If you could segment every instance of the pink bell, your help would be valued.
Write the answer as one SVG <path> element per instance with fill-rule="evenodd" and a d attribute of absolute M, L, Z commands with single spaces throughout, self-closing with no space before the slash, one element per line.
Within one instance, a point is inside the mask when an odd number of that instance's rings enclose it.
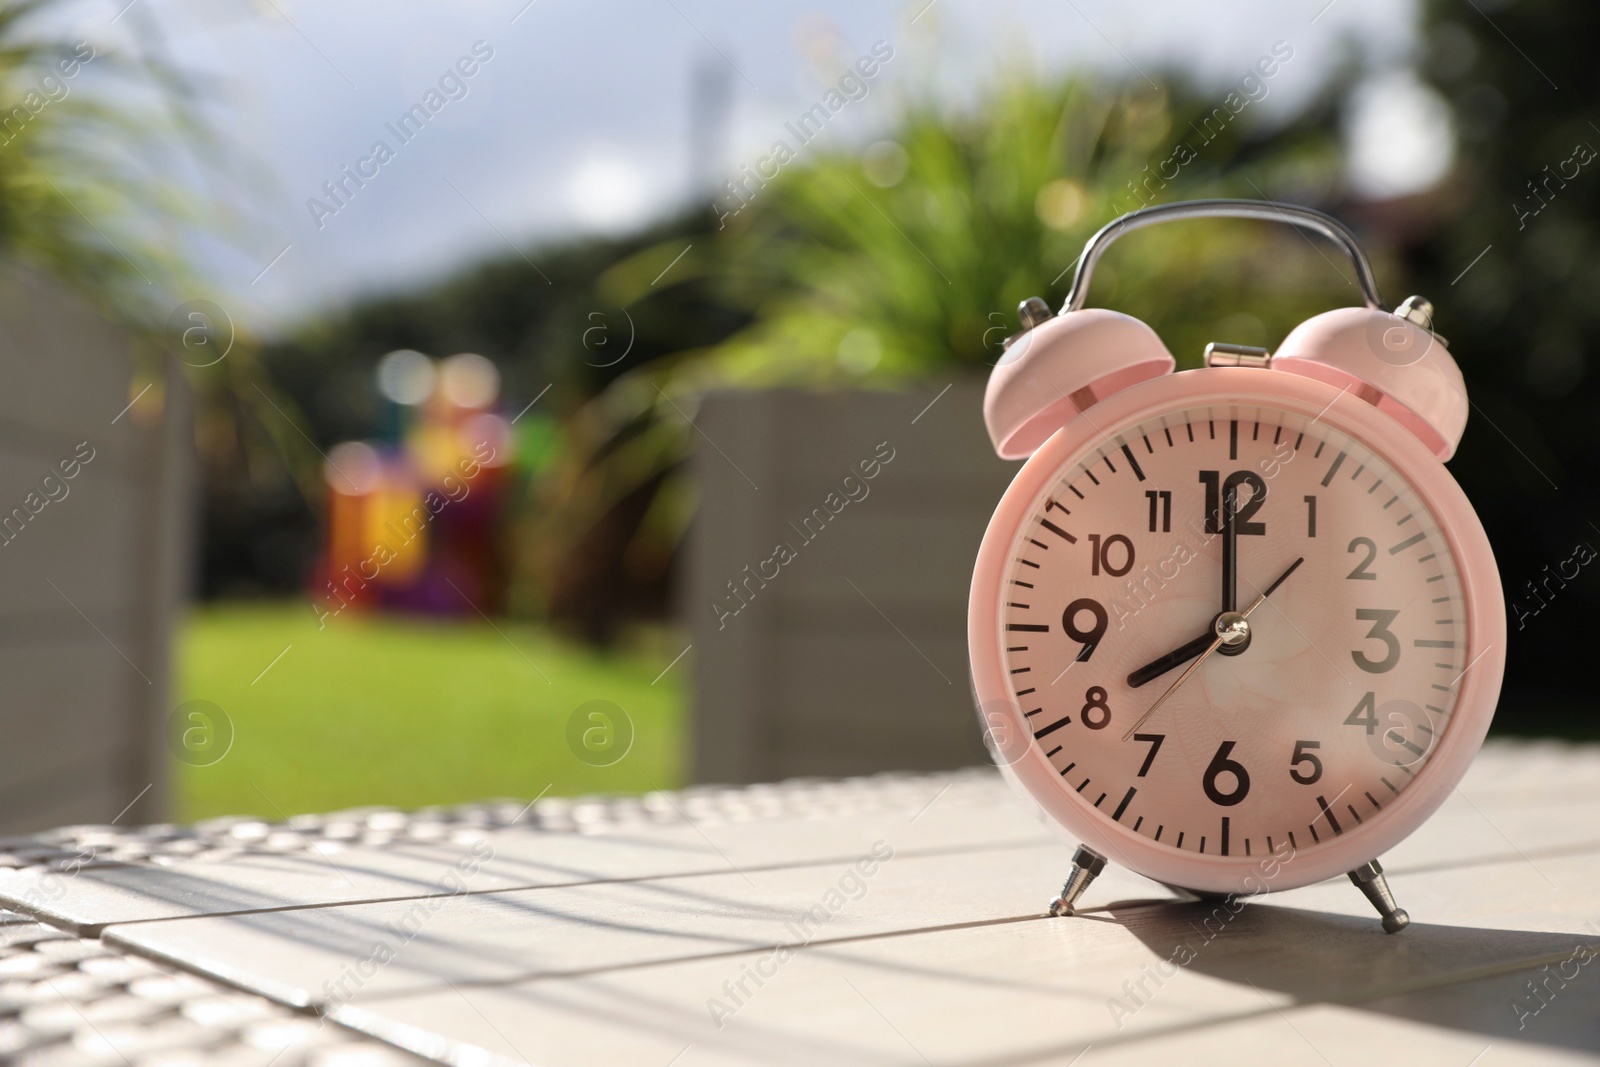
<path fill-rule="evenodd" d="M 1463 376 L 1442 338 L 1430 332 L 1431 306 L 1414 296 L 1402 304 L 1398 314 L 1371 308 L 1342 308 L 1317 315 L 1296 327 L 1283 341 L 1272 358 L 1275 369 L 1317 379 L 1360 396 L 1395 419 L 1421 440 L 1442 462 L 1452 458 L 1470 412 Z"/>
<path fill-rule="evenodd" d="M 1092 308 L 1067 312 L 1054 317 L 1015 337 L 991 374 L 984 402 L 985 423 L 998 454 L 1005 459 L 1027 458 L 1057 430 L 1099 400 L 1139 382 L 1170 373 L 1176 361 L 1154 330 L 1136 318 L 1112 310 Z"/>

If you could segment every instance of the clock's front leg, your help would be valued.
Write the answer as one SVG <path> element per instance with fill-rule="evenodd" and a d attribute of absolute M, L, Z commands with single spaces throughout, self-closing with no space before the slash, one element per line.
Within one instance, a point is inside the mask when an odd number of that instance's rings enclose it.
<path fill-rule="evenodd" d="M 1059 895 L 1050 902 L 1048 910 L 1051 916 L 1074 915 L 1076 902 L 1091 883 L 1104 869 L 1107 862 L 1106 858 L 1085 846 L 1079 846 L 1073 857 L 1073 868 Z"/>
<path fill-rule="evenodd" d="M 1348 877 L 1362 892 L 1381 915 L 1383 928 L 1388 933 L 1397 933 L 1408 925 L 1410 920 L 1407 911 L 1398 907 L 1378 861 L 1373 860 L 1349 872 Z"/>

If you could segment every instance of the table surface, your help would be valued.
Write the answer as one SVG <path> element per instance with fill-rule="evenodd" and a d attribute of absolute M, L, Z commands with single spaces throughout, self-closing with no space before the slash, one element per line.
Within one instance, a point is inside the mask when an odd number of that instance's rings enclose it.
<path fill-rule="evenodd" d="M 1229 906 L 1190 901 L 1113 865 L 1085 894 L 1078 917 L 1047 919 L 1043 907 L 1067 873 L 1072 846 L 1035 821 L 991 770 L 687 790 L 642 797 L 495 803 L 406 814 L 374 808 L 272 824 L 241 818 L 185 827 L 77 827 L 0 842 L 0 966 L 0 1063 L 400 1064 L 429 1059 L 457 1064 L 851 1064 L 1206 1063 L 1473 1065 L 1594 1061 L 1600 1043 L 1600 748 L 1492 742 L 1438 815 L 1383 860 L 1411 928 L 1387 937 L 1366 901 L 1342 878 Z"/>

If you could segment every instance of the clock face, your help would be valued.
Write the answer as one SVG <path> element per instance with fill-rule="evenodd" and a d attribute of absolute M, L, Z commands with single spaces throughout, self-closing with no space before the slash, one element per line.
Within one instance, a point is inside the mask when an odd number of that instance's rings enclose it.
<path fill-rule="evenodd" d="M 1407 479 L 1371 448 L 1315 415 L 1254 403 L 1175 405 L 1125 425 L 1097 427 L 1094 441 L 1052 472 L 1011 539 L 998 612 L 1003 665 L 1032 745 L 1092 816 L 1177 854 L 1238 858 L 1315 850 L 1359 829 L 1407 792 L 1451 729 L 1458 694 L 1474 655 L 1457 564 L 1438 522 Z"/>

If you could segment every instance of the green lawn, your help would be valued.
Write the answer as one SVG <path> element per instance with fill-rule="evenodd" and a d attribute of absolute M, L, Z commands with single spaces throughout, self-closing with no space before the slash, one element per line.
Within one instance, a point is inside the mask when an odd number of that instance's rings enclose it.
<path fill-rule="evenodd" d="M 653 686 L 652 682 L 684 647 L 669 633 L 626 653 L 603 654 L 563 641 L 536 627 L 505 622 L 450 622 L 381 617 L 330 620 L 323 630 L 304 603 L 231 605 L 197 610 L 180 630 L 177 654 L 177 700 L 205 700 L 219 707 L 233 726 L 233 746 L 212 766 L 175 764 L 176 818 L 187 821 L 223 814 L 254 814 L 270 818 L 363 805 L 419 806 L 500 797 L 533 797 L 549 786 L 551 794 L 639 791 L 681 783 L 686 656 Z M 624 710 L 634 729 L 631 749 L 610 766 L 598 766 L 620 752 L 626 727 L 587 716 L 568 724 L 580 704 L 606 700 Z"/>

